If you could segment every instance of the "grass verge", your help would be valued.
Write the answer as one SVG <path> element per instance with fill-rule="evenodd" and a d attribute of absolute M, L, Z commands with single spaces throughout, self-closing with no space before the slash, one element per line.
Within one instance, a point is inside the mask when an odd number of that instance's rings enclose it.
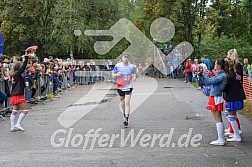
<path fill-rule="evenodd" d="M 248 117 L 248 118 L 252 119 L 252 101 L 250 101 L 246 100 L 245 102 L 244 100 L 244 109 L 241 111 L 239 112 L 242 114 Z"/>

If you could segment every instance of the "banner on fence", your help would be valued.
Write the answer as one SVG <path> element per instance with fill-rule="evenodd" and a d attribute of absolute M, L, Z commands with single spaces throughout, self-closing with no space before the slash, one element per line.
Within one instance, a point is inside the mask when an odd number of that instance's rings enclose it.
<path fill-rule="evenodd" d="M 3 47 L 4 43 L 3 40 L 3 36 L 4 35 L 0 34 L 0 54 L 3 54 Z"/>

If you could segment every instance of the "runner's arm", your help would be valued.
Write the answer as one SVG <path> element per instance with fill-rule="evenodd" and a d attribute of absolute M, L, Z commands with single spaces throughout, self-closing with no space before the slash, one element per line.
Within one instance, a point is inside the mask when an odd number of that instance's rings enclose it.
<path fill-rule="evenodd" d="M 112 78 L 114 78 L 118 77 L 118 69 L 116 65 L 112 71 Z"/>
<path fill-rule="evenodd" d="M 135 82 L 136 80 L 136 73 L 132 74 L 132 81 Z"/>

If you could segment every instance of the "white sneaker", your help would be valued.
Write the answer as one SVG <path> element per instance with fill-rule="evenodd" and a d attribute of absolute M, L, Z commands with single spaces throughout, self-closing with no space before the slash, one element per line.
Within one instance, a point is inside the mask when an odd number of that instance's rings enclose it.
<path fill-rule="evenodd" d="M 239 129 L 239 134 L 242 135 L 244 133 L 240 130 Z M 234 134 L 228 136 L 231 138 L 235 137 L 234 136 Z"/>
<path fill-rule="evenodd" d="M 229 142 L 240 142 L 241 141 L 241 137 L 234 137 L 226 140 Z"/>
<path fill-rule="evenodd" d="M 222 146 L 225 145 L 225 141 L 221 142 L 217 140 L 215 141 L 210 142 L 210 145 Z"/>
<path fill-rule="evenodd" d="M 230 128 L 226 128 L 228 129 L 225 129 L 225 133 L 228 132 L 230 132 Z"/>
<path fill-rule="evenodd" d="M 11 128 L 10 131 L 13 132 L 20 131 L 18 129 L 14 127 L 15 128 Z"/>
<path fill-rule="evenodd" d="M 224 136 L 227 137 L 232 136 L 230 135 L 234 135 L 234 133 L 232 133 L 228 131 L 229 132 L 225 132 Z"/>
<path fill-rule="evenodd" d="M 17 129 L 19 131 L 25 131 L 25 129 L 24 129 L 19 125 L 15 125 L 15 129 Z"/>

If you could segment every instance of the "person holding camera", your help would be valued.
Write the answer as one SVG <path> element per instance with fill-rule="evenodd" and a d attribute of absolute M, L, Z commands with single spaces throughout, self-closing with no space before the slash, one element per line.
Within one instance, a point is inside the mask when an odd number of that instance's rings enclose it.
<path fill-rule="evenodd" d="M 223 59 L 217 59 L 215 63 L 215 70 L 217 70 L 218 74 L 214 76 L 210 78 L 209 78 L 203 74 L 203 69 L 201 69 L 199 76 L 205 84 L 206 86 L 210 86 L 211 84 L 211 89 L 207 107 L 205 108 L 211 111 L 214 118 L 216 122 L 217 133 L 218 135 L 218 139 L 209 143 L 212 145 L 216 145 L 221 146 L 225 144 L 224 131 L 224 125 L 222 117 L 222 115 L 224 100 L 222 96 L 224 90 L 227 83 L 227 77 L 229 70 L 227 62 Z"/>

